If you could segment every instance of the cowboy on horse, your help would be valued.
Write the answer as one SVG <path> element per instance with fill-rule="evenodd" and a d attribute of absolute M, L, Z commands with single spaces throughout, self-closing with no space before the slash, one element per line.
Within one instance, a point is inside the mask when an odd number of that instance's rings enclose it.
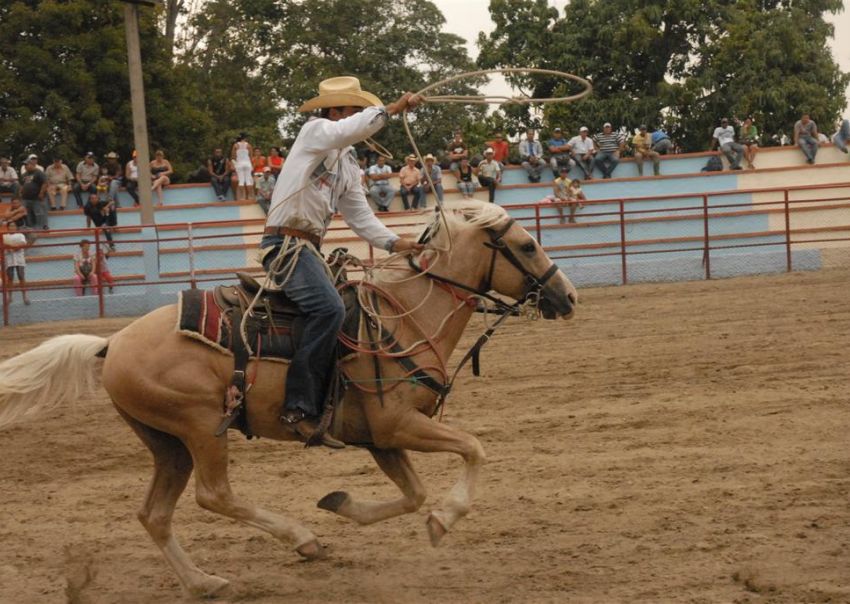
<path fill-rule="evenodd" d="M 305 316 L 302 345 L 295 351 L 286 382 L 281 420 L 304 438 L 312 437 L 316 420 L 321 413 L 334 360 L 338 333 L 344 318 L 344 305 L 330 278 L 319 248 L 333 214 L 338 211 L 351 229 L 374 247 L 393 252 L 422 249 L 422 245 L 402 239 L 381 223 L 370 208 L 360 184 L 359 168 L 352 145 L 362 141 L 379 131 L 391 116 L 416 107 L 421 99 L 407 92 L 395 102 L 385 106 L 377 96 L 362 90 L 358 79 L 353 77 L 335 77 L 320 82 L 318 95 L 301 105 L 299 112 L 321 110 L 320 117 L 311 118 L 300 130 L 275 186 L 261 244 L 263 263 L 271 279 Z M 342 443 L 325 433 L 322 444 L 339 448 Z"/>

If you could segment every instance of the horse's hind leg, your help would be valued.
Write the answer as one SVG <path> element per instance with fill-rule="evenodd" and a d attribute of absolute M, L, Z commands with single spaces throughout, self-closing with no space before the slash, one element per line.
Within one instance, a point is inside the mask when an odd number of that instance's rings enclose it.
<path fill-rule="evenodd" d="M 228 585 L 228 580 L 204 573 L 191 560 L 178 543 L 172 532 L 172 518 L 177 501 L 184 490 L 193 468 L 192 458 L 186 446 L 176 437 L 154 429 L 134 419 L 119 409 L 122 416 L 154 455 L 154 473 L 144 502 L 138 514 L 139 519 L 163 554 L 166 560 L 175 572 L 184 588 L 193 596 L 213 596 Z"/>
<path fill-rule="evenodd" d="M 324 550 L 313 533 L 295 520 L 275 514 L 238 499 L 231 490 L 228 478 L 228 453 L 226 436 L 216 438 L 206 433 L 207 427 L 203 427 L 187 440 L 195 463 L 196 489 L 196 497 L 199 505 L 206 509 L 232 518 L 251 526 L 264 530 L 280 540 L 294 543 L 299 554 L 305 558 L 312 559 L 323 557 Z"/>
<path fill-rule="evenodd" d="M 317 503 L 318 507 L 331 511 L 365 525 L 408 513 L 414 512 L 420 508 L 426 497 L 425 489 L 415 472 L 405 451 L 397 449 L 385 450 L 370 448 L 370 452 L 381 469 L 389 476 L 402 492 L 403 497 L 389 502 L 365 501 L 357 501 L 347 493 L 338 491 L 328 494 Z"/>

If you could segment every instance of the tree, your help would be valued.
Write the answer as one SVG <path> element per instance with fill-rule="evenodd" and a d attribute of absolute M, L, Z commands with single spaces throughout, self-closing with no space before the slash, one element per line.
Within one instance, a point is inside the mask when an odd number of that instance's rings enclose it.
<path fill-rule="evenodd" d="M 543 0 L 491 0 L 490 11 L 497 28 L 488 36 L 480 36 L 480 67 L 533 66 L 562 70 L 590 78 L 595 87 L 591 97 L 570 105 L 554 104 L 545 106 L 546 121 L 571 127 L 583 124 L 597 127 L 606 120 L 631 129 L 642 123 L 664 124 L 686 150 L 703 150 L 710 140 L 710 127 L 721 115 L 738 116 L 754 113 L 766 119 L 759 125 L 768 138 L 794 122 L 805 107 L 824 123 L 834 121 L 845 102 L 844 91 L 849 76 L 841 73 L 825 45 L 833 30 L 822 16 L 841 9 L 840 0 L 774 1 L 684 0 L 680 2 L 625 0 L 573 0 L 566 8 L 562 17 Z M 534 85 L 535 96 L 546 96 L 560 89 L 555 79 L 514 80 L 521 85 Z"/>

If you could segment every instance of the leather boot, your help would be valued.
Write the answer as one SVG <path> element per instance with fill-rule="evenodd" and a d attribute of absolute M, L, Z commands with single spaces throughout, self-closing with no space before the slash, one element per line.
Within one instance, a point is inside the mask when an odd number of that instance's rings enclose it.
<path fill-rule="evenodd" d="M 310 441 L 316 431 L 317 420 L 308 416 L 301 410 L 284 410 L 280 418 L 282 422 L 290 428 L 306 442 Z M 345 448 L 345 444 L 332 436 L 326 431 L 321 437 L 321 444 L 330 448 L 339 449 Z"/>

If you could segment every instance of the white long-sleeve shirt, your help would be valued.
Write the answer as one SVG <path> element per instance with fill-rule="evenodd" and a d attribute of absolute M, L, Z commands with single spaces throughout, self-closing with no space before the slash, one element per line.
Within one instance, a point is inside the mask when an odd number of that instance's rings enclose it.
<path fill-rule="evenodd" d="M 356 114 L 337 121 L 318 118 L 308 121 L 300 131 L 278 177 L 272 197 L 266 225 L 270 227 L 283 226 L 308 232 L 323 237 L 335 211 L 339 211 L 350 228 L 373 246 L 384 249 L 399 238 L 376 217 L 368 204 L 360 183 L 360 169 L 354 155 L 352 145 L 365 139 L 378 131 L 386 124 L 388 116 L 384 107 L 369 107 Z"/>

